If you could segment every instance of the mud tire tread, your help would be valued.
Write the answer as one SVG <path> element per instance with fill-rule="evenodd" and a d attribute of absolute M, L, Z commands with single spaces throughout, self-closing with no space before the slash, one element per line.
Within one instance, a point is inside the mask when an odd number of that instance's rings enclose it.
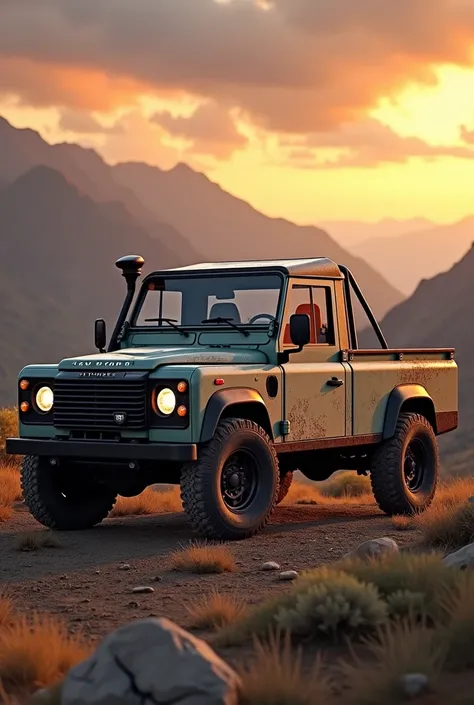
<path fill-rule="evenodd" d="M 399 415 L 394 436 L 381 444 L 372 457 L 370 477 L 374 497 L 380 509 L 389 516 L 398 515 L 409 515 L 425 509 L 430 505 L 434 496 L 438 480 L 439 464 L 438 448 L 433 428 L 427 419 L 422 415 L 411 412 L 406 412 Z M 403 452 L 403 448 L 406 435 L 415 424 L 424 426 L 431 437 L 436 467 L 436 473 L 431 494 L 420 507 L 416 507 L 410 501 L 407 493 L 401 490 L 400 475 L 400 457 Z"/>
<path fill-rule="evenodd" d="M 267 446 L 272 456 L 276 468 L 278 469 L 278 458 L 272 442 L 266 431 L 254 422 L 247 419 L 237 418 L 228 418 L 219 423 L 211 440 L 201 448 L 198 461 L 183 467 L 180 484 L 183 507 L 194 529 L 203 536 L 209 539 L 222 540 L 232 540 L 237 538 L 219 524 L 218 516 L 212 514 L 205 509 L 206 476 L 212 473 L 215 463 L 215 458 L 224 442 L 231 436 L 240 430 L 252 431 L 260 436 Z M 267 524 L 276 506 L 279 493 L 279 482 L 273 497 L 271 507 L 259 525 L 250 530 L 241 532 L 238 539 L 247 539 L 263 530 Z"/>
<path fill-rule="evenodd" d="M 116 497 L 106 495 L 100 503 L 97 498 L 91 498 L 88 509 L 89 521 L 85 521 L 86 516 L 79 522 L 75 522 L 70 515 L 68 521 L 62 521 L 47 505 L 44 490 L 41 489 L 39 476 L 41 471 L 39 456 L 24 456 L 21 468 L 21 486 L 24 500 L 32 516 L 45 527 L 56 530 L 74 530 L 91 528 L 105 519 L 115 504 Z"/>
<path fill-rule="evenodd" d="M 288 471 L 285 473 L 280 475 L 280 479 L 279 492 L 277 500 L 277 505 L 279 505 L 286 497 L 289 491 L 293 481 L 293 471 Z"/>

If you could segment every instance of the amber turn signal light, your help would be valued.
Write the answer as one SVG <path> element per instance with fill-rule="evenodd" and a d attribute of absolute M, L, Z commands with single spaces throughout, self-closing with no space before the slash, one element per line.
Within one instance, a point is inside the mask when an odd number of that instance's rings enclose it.
<path fill-rule="evenodd" d="M 183 405 L 182 405 L 178 407 L 177 412 L 178 416 L 183 417 L 185 417 L 187 414 L 187 407 Z"/>
<path fill-rule="evenodd" d="M 30 384 L 30 383 L 28 380 L 24 379 L 22 379 L 20 383 L 20 387 L 22 390 L 26 390 L 29 388 Z"/>
<path fill-rule="evenodd" d="M 25 401 L 21 403 L 20 407 L 21 411 L 25 413 L 29 410 L 30 406 L 28 402 Z"/>
<path fill-rule="evenodd" d="M 180 381 L 177 386 L 177 388 L 178 392 L 182 393 L 186 392 L 187 388 L 187 383 L 184 381 Z"/>

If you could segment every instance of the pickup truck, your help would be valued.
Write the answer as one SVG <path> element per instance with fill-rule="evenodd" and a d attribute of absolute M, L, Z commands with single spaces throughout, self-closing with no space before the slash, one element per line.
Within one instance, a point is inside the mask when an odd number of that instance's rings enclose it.
<path fill-rule="evenodd" d="M 47 527 L 62 530 L 86 529 L 106 518 L 118 496 L 134 496 L 155 483 L 180 483 L 183 506 L 195 531 L 210 539 L 245 539 L 261 531 L 290 488 L 294 471 L 298 469 L 310 480 L 321 481 L 342 468 L 370 475 L 376 501 L 387 515 L 420 512 L 430 504 L 436 489 L 439 467 L 437 437 L 458 427 L 458 371 L 453 349 L 390 349 L 351 271 L 326 258 L 201 264 L 149 273 L 136 293 L 136 284 L 144 262 L 140 256 L 128 255 L 115 262 L 127 282 L 126 297 L 108 343 L 104 319 L 95 320 L 96 354 L 64 359 L 57 365 L 27 365 L 18 378 L 19 438 L 7 439 L 7 452 L 22 455 L 22 485 L 25 502 L 34 517 Z M 354 307 L 358 300 L 381 345 L 376 349 L 359 349 Z"/>

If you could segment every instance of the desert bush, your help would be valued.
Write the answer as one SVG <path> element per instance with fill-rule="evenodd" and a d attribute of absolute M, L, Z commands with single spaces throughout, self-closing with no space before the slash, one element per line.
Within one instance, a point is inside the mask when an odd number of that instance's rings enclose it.
<path fill-rule="evenodd" d="M 302 665 L 302 652 L 293 653 L 290 637 L 288 633 L 283 640 L 278 632 L 270 634 L 269 640 L 264 642 L 255 639 L 254 646 L 254 653 L 248 664 L 240 669 L 240 674 L 242 681 L 239 703 L 243 705 L 327 705 L 331 702 L 331 682 L 320 658 L 317 659 L 309 674 L 303 672 Z"/>
<path fill-rule="evenodd" d="M 356 635 L 369 632 L 386 620 L 388 615 L 386 604 L 382 601 L 374 587 L 338 570 L 323 567 L 297 580 L 289 591 L 275 596 L 252 610 L 245 616 L 219 633 L 217 639 L 217 645 L 232 645 L 241 643 L 253 636 L 260 636 L 275 628 L 291 632 L 295 636 L 323 637 L 328 635 L 334 638 L 345 634 Z"/>
<path fill-rule="evenodd" d="M 10 507 L 14 502 L 22 499 L 22 494 L 20 480 L 20 474 L 16 468 L 10 465 L 6 465 L 0 465 L 0 506 Z"/>
<path fill-rule="evenodd" d="M 359 498 L 363 496 L 372 494 L 370 479 L 368 476 L 359 475 L 355 472 L 348 471 L 335 474 L 330 480 L 322 483 L 317 487 L 322 495 L 327 497 L 340 498 L 355 497 Z"/>
<path fill-rule="evenodd" d="M 427 553 L 419 554 L 402 552 L 386 555 L 376 560 L 366 561 L 356 559 L 341 561 L 338 565 L 341 569 L 356 577 L 360 581 L 374 584 L 384 599 L 400 591 L 407 591 L 424 595 L 424 605 L 425 615 L 431 619 L 435 619 L 439 611 L 439 595 L 454 587 L 460 575 L 443 564 L 441 555 L 434 553 Z"/>
<path fill-rule="evenodd" d="M 35 615 L 30 621 L 25 618 L 18 619 L 9 626 L 0 630 L 0 678 L 7 692 L 16 691 L 32 691 L 58 682 L 71 667 L 88 657 L 91 650 L 82 637 L 68 634 L 66 626 L 51 617 Z"/>
<path fill-rule="evenodd" d="M 59 540 L 52 531 L 47 530 L 45 531 L 32 531 L 22 532 L 15 537 L 15 549 L 21 551 L 35 551 L 44 548 L 60 548 L 61 544 Z"/>
<path fill-rule="evenodd" d="M 408 618 L 414 621 L 424 617 L 425 613 L 425 605 L 424 607 L 425 595 L 422 593 L 418 593 L 407 590 L 399 590 L 387 596 L 386 600 L 388 608 L 389 616 L 394 619 L 404 619 Z"/>
<path fill-rule="evenodd" d="M 217 629 L 230 624 L 245 615 L 247 608 L 245 600 L 237 595 L 229 594 L 222 594 L 217 590 L 213 590 L 210 594 L 205 596 L 202 600 L 194 602 L 186 606 L 186 608 L 190 616 L 192 627 L 204 629 Z"/>
<path fill-rule="evenodd" d="M 170 557 L 172 569 L 177 571 L 197 573 L 216 573 L 231 572 L 235 570 L 235 560 L 228 548 L 223 545 L 216 545 L 198 542 L 190 542 L 190 546 L 173 551 Z"/>
<path fill-rule="evenodd" d="M 348 690 L 344 702 L 350 705 L 397 705 L 407 699 L 402 688 L 402 677 L 409 673 L 420 673 L 426 675 L 431 686 L 435 684 L 443 665 L 444 656 L 443 651 L 436 643 L 435 631 L 422 624 L 413 625 L 405 621 L 399 621 L 381 629 L 376 636 L 366 642 L 368 652 L 363 657 L 353 654 L 351 662 L 342 665 L 342 674 Z"/>
<path fill-rule="evenodd" d="M 13 514 L 13 510 L 12 506 L 6 507 L 0 505 L 0 524 L 6 522 L 10 520 Z"/>
<path fill-rule="evenodd" d="M 135 497 L 119 497 L 117 501 L 109 515 L 111 517 L 122 517 L 132 515 L 148 515 L 162 513 L 169 513 L 182 511 L 179 487 L 174 487 L 168 490 L 161 492 L 148 487 L 140 494 Z"/>
<path fill-rule="evenodd" d="M 474 504 L 466 502 L 461 504 L 439 502 L 431 507 L 422 514 L 415 516 L 414 522 L 417 529 L 421 532 L 423 543 L 428 546 L 454 550 L 462 547 L 474 541 Z"/>
<path fill-rule="evenodd" d="M 439 599 L 442 612 L 440 623 L 437 627 L 437 637 L 440 647 L 444 649 L 448 666 L 456 670 L 463 670 L 474 667 L 474 572 L 461 573 L 455 590 L 440 594 Z"/>
<path fill-rule="evenodd" d="M 6 438 L 13 437 L 18 435 L 18 413 L 16 408 L 0 408 L 0 462 L 7 464 L 15 464 L 17 461 L 15 456 L 6 455 L 5 450 L 5 446 Z"/>
<path fill-rule="evenodd" d="M 274 617 L 278 626 L 296 636 L 315 636 L 320 633 L 336 637 L 342 634 L 357 634 L 370 631 L 384 623 L 387 618 L 387 606 L 380 598 L 377 589 L 373 585 L 361 582 L 348 574 L 328 571 L 320 574 L 319 579 L 312 584 L 308 584 L 306 590 L 296 593 L 294 604 L 288 607 L 282 607 Z"/>

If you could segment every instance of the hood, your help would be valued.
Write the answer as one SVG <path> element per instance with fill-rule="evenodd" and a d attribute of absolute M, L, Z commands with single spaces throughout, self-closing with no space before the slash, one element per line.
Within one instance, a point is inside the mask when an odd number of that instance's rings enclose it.
<path fill-rule="evenodd" d="M 79 368 L 100 369 L 118 369 L 153 370 L 162 365 L 187 364 L 203 365 L 208 364 L 264 364 L 268 362 L 268 358 L 262 351 L 255 349 L 218 349 L 212 348 L 190 349 L 186 350 L 181 347 L 147 347 L 145 348 L 129 348 L 110 353 L 101 353 L 85 356 L 64 359 L 59 365 L 59 370 L 73 370 Z"/>

